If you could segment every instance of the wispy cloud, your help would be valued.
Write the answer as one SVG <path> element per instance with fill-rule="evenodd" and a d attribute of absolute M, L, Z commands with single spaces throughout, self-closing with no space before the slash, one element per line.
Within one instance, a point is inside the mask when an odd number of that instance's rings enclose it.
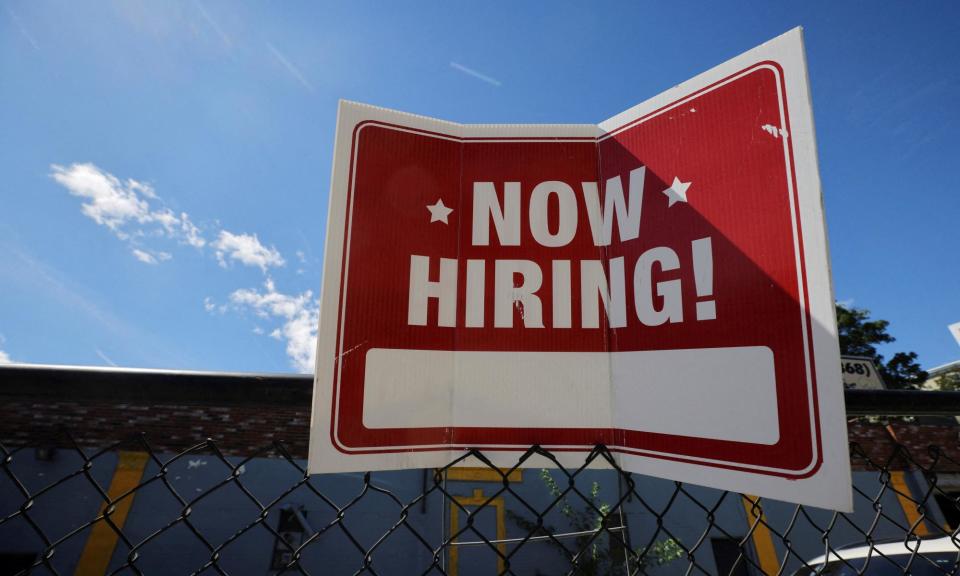
<path fill-rule="evenodd" d="M 207 243 L 200 230 L 190 219 L 187 213 L 182 212 L 178 215 L 168 208 L 164 208 L 151 213 L 151 221 L 155 222 L 163 228 L 163 233 L 168 237 L 177 239 L 180 243 L 187 244 L 196 248 L 202 248 Z"/>
<path fill-rule="evenodd" d="M 212 298 L 208 296 L 203 299 L 203 304 L 204 310 L 212 315 L 222 315 L 226 313 L 229 307 L 228 304 L 219 304 L 212 299 Z"/>
<path fill-rule="evenodd" d="M 33 37 L 27 30 L 17 14 L 8 6 L 6 8 L 8 14 L 23 37 L 31 46 L 34 50 L 39 51 L 40 49 L 39 45 Z"/>
<path fill-rule="evenodd" d="M 449 64 L 451 68 L 473 77 L 484 82 L 496 87 L 500 87 L 503 85 L 499 80 L 456 62 L 452 61 Z"/>
<path fill-rule="evenodd" d="M 151 184 L 131 179 L 122 180 L 91 163 L 75 163 L 68 166 L 54 164 L 50 165 L 52 179 L 66 188 L 70 194 L 82 199 L 81 212 L 98 224 L 104 226 L 130 245 L 131 253 L 141 262 L 152 264 L 173 257 L 169 252 L 148 249 L 144 244 L 150 237 L 162 237 L 198 248 L 207 244 L 198 227 L 194 224 L 186 212 L 175 213 L 164 205 Z"/>
<path fill-rule="evenodd" d="M 311 93 L 315 91 L 313 85 L 309 82 L 301 71 L 278 49 L 271 43 L 267 41 L 266 45 L 268 49 L 278 61 L 299 83 Z"/>
<path fill-rule="evenodd" d="M 0 260 L 0 279 L 26 285 L 29 289 L 52 299 L 59 303 L 63 308 L 89 317 L 120 338 L 130 340 L 140 336 L 134 328 L 95 302 L 84 294 L 85 289 L 77 285 L 54 268 L 13 245 L 4 244 L 0 248 L 5 257 Z"/>
<path fill-rule="evenodd" d="M 157 264 L 157 259 L 151 254 L 142 250 L 134 248 L 131 253 L 140 261 L 149 264 Z"/>
<path fill-rule="evenodd" d="M 101 350 L 98 348 L 94 351 L 100 359 L 110 366 L 115 367 L 118 365 L 111 359 Z"/>
<path fill-rule="evenodd" d="M 172 255 L 170 253 L 161 251 L 155 252 L 150 252 L 135 248 L 132 251 L 133 255 L 140 261 L 144 263 L 153 265 L 158 263 L 158 262 L 172 259 Z"/>
<path fill-rule="evenodd" d="M 232 41 L 230 37 L 222 28 L 216 20 L 211 16 L 202 3 L 198 1 L 196 4 L 199 11 L 202 17 L 207 23 L 216 33 L 227 48 L 232 47 Z"/>
<path fill-rule="evenodd" d="M 218 239 L 212 244 L 216 251 L 216 258 L 222 267 L 227 267 L 227 259 L 236 260 L 245 265 L 258 267 L 265 273 L 268 267 L 281 267 L 285 265 L 285 261 L 279 252 L 273 246 L 267 247 L 262 244 L 256 234 L 234 234 L 225 230 L 220 230 Z"/>
<path fill-rule="evenodd" d="M 282 324 L 268 334 L 272 338 L 286 342 L 286 353 L 293 367 L 302 372 L 312 372 L 315 365 L 316 343 L 319 314 L 319 303 L 313 296 L 312 291 L 308 290 L 296 295 L 290 295 L 277 291 L 274 281 L 268 278 L 264 284 L 264 290 L 250 289 L 238 289 L 230 295 L 231 304 L 240 309 L 249 309 L 262 319 L 278 321 Z M 262 334 L 263 330 L 258 326 L 253 331 Z"/>
<path fill-rule="evenodd" d="M 295 253 L 299 262 L 301 265 L 297 267 L 296 272 L 297 275 L 303 275 L 305 272 L 305 270 L 302 265 L 303 265 L 307 262 L 305 253 L 301 250 L 297 250 Z"/>

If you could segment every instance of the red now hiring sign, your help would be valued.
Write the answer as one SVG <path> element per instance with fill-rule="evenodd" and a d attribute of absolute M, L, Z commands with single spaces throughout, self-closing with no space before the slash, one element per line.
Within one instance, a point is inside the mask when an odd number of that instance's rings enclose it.
<path fill-rule="evenodd" d="M 810 107 L 800 33 L 797 29 L 599 125 L 460 125 L 347 102 L 340 106 L 328 224 L 309 467 L 312 473 L 439 466 L 469 448 L 480 448 L 507 467 L 516 462 L 517 451 L 540 444 L 577 463 L 597 444 L 607 445 L 627 470 L 838 509 L 850 508 L 850 487 L 839 358 Z"/>

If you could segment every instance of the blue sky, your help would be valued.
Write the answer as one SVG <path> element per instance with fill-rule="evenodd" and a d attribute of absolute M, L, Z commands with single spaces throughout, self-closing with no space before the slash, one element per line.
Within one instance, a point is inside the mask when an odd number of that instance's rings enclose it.
<path fill-rule="evenodd" d="M 797 25 L 804 25 L 837 298 L 888 319 L 898 342 L 885 351 L 916 350 L 926 368 L 960 358 L 946 325 L 960 320 L 958 121 L 956 94 L 960 92 L 960 4 L 947 2 L 669 3 L 513 3 L 295 3 L 192 1 L 55 2 L 4 0 L 0 10 L 0 361 L 276 372 L 306 371 L 311 361 L 337 100 L 345 98 L 461 122 L 596 123 Z"/>

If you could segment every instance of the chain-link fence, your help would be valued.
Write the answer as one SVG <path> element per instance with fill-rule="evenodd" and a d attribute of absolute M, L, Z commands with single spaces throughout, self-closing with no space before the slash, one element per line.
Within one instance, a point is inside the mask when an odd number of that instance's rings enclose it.
<path fill-rule="evenodd" d="M 604 446 L 596 447 L 576 470 L 560 466 L 550 451 L 531 446 L 510 470 L 493 467 L 480 451 L 466 452 L 443 469 L 306 476 L 300 438 L 288 444 L 283 435 L 298 436 L 268 416 L 237 416 L 239 401 L 198 404 L 195 398 L 148 403 L 141 391 L 114 391 L 110 402 L 75 391 L 74 400 L 29 386 L 11 372 L 0 372 L 5 423 L 0 424 L 0 574 L 461 574 L 879 574 L 952 574 L 960 571 L 960 543 L 953 533 L 960 519 L 960 452 L 955 418 L 855 416 L 850 422 L 855 511 L 848 515 L 622 472 Z M 259 412 L 277 414 L 290 399 L 274 399 Z M 898 408 L 901 413 L 948 412 L 942 404 L 934 410 Z M 555 463 L 549 468 L 525 467 L 533 459 Z M 249 449 L 249 437 L 264 438 L 262 449 Z M 192 433 L 212 436 L 185 447 Z M 302 419 L 303 405 L 282 420 Z M 859 413 L 874 411 L 862 401 Z"/>

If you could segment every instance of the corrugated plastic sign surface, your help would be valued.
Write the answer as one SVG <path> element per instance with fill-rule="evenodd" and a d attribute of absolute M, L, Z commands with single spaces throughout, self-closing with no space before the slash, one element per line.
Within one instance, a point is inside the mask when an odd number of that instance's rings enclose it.
<path fill-rule="evenodd" d="M 340 107 L 328 225 L 309 468 L 313 473 L 439 466 L 469 448 L 480 448 L 507 467 L 531 444 L 571 453 L 571 463 L 598 443 L 610 447 L 628 470 L 842 510 L 850 507 L 849 469 L 838 349 L 810 104 L 800 29 L 790 32 L 598 125 L 461 125 L 343 101 Z"/>

